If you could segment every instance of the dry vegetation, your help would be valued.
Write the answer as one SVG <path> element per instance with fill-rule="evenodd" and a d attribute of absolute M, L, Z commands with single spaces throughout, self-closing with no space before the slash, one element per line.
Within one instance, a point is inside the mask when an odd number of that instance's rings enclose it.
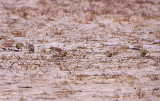
<path fill-rule="evenodd" d="M 160 101 L 160 11 L 160 0 L 0 0 L 0 82 L 0 101 L 49 101 L 58 100 L 81 101 L 143 101 Z"/>

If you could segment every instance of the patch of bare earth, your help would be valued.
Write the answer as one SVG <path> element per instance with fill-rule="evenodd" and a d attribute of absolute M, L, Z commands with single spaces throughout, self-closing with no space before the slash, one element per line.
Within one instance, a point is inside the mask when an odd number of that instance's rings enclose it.
<path fill-rule="evenodd" d="M 160 101 L 160 11 L 160 0 L 0 0 L 0 101 L 44 101 L 63 100 L 76 101 Z"/>

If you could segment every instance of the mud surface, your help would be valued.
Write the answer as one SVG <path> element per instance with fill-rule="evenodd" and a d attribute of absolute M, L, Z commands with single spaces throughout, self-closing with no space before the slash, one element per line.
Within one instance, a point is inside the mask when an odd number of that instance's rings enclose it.
<path fill-rule="evenodd" d="M 160 0 L 0 0 L 0 101 L 63 101 L 160 101 L 160 11 Z"/>

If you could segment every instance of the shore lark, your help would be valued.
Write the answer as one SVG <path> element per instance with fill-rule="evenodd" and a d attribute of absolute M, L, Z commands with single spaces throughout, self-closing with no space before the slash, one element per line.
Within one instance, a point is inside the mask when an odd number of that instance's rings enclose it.
<path fill-rule="evenodd" d="M 33 44 L 29 44 L 28 47 L 29 53 L 33 53 L 34 52 L 34 48 L 35 48 Z"/>
<path fill-rule="evenodd" d="M 16 47 L 18 50 L 18 52 L 21 48 L 22 51 L 23 44 L 19 42 L 17 44 L 16 42 Z"/>

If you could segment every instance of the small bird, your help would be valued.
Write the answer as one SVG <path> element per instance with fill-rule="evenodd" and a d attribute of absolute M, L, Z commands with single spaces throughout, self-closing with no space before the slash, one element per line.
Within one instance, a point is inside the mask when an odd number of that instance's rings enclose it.
<path fill-rule="evenodd" d="M 140 53 L 143 58 L 147 53 L 147 51 L 145 50 L 141 50 L 141 53 Z"/>
<path fill-rule="evenodd" d="M 53 54 L 53 57 L 58 59 L 63 59 L 63 57 L 67 56 L 67 52 L 63 50 L 60 48 L 51 46 L 50 48 L 50 52 L 54 53 Z M 58 57 L 59 58 L 57 58 L 57 57 Z"/>
<path fill-rule="evenodd" d="M 110 51 L 106 51 L 105 53 L 107 57 L 112 57 L 113 55 L 114 54 Z"/>
<path fill-rule="evenodd" d="M 33 44 L 29 44 L 28 47 L 29 53 L 33 53 L 34 51 L 34 45 Z"/>
<path fill-rule="evenodd" d="M 18 52 L 21 48 L 22 51 L 23 44 L 19 42 L 17 44 L 16 42 L 16 47 L 18 50 Z"/>

